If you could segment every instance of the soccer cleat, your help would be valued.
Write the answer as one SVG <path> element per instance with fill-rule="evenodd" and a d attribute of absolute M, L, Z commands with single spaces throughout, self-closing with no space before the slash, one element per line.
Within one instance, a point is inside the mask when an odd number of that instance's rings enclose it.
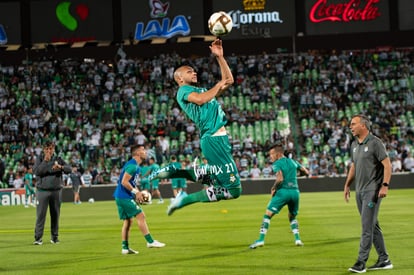
<path fill-rule="evenodd" d="M 357 261 L 352 267 L 347 270 L 353 273 L 364 273 L 366 272 L 365 263 L 361 261 Z"/>
<path fill-rule="evenodd" d="M 393 267 L 393 265 L 389 259 L 388 259 L 384 261 L 382 261 L 378 260 L 374 265 L 369 267 L 368 270 L 381 270 L 392 269 Z"/>
<path fill-rule="evenodd" d="M 162 243 L 156 240 L 155 240 L 151 243 L 147 243 L 147 247 L 150 248 L 161 248 L 165 246 L 165 243 Z"/>
<path fill-rule="evenodd" d="M 122 249 L 121 253 L 125 255 L 128 254 L 138 254 L 139 252 L 134 250 L 130 248 L 126 249 Z"/>
<path fill-rule="evenodd" d="M 304 243 L 300 240 L 296 240 L 295 243 L 296 246 L 304 246 Z"/>
<path fill-rule="evenodd" d="M 172 215 L 175 210 L 181 207 L 181 203 L 184 197 L 188 196 L 186 192 L 182 191 L 180 191 L 177 195 L 175 199 L 170 202 L 172 203 L 168 206 L 167 211 L 167 213 L 169 216 Z"/>
<path fill-rule="evenodd" d="M 264 241 L 257 241 L 259 240 L 256 241 L 248 247 L 251 249 L 255 249 L 255 248 L 264 246 Z"/>
<path fill-rule="evenodd" d="M 155 179 L 163 179 L 168 178 L 170 172 L 177 170 L 177 168 L 171 164 L 164 167 L 158 169 L 152 172 L 148 177 L 148 181 L 151 181 Z"/>
<path fill-rule="evenodd" d="M 55 238 L 49 241 L 53 244 L 59 244 L 60 243 L 59 239 Z"/>
<path fill-rule="evenodd" d="M 42 240 L 35 240 L 33 243 L 33 245 L 42 245 L 43 244 Z"/>

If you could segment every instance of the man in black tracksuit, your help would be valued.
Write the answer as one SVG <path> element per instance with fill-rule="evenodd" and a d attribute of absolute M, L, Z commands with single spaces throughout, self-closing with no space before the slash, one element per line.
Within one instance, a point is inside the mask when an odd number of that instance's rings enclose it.
<path fill-rule="evenodd" d="M 41 157 L 37 158 L 33 168 L 33 171 L 36 177 L 36 196 L 38 203 L 36 211 L 36 222 L 34 236 L 35 238 L 34 245 L 41 245 L 48 206 L 50 207 L 51 229 L 51 243 L 59 243 L 58 235 L 59 227 L 59 222 L 61 199 L 61 191 L 63 186 L 62 173 L 71 173 L 71 166 L 66 164 L 63 160 L 55 156 L 54 157 L 55 145 L 52 141 L 46 141 L 43 146 L 43 153 Z"/>

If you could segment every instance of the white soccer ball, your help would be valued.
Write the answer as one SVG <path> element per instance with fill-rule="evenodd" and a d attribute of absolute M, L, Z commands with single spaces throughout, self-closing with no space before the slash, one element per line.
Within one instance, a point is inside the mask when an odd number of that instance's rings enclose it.
<path fill-rule="evenodd" d="M 144 191 L 141 191 L 143 198 L 144 203 L 148 204 L 151 203 L 152 199 L 152 197 L 151 193 L 146 190 L 142 190 Z"/>
<path fill-rule="evenodd" d="M 227 13 L 223 11 L 218 11 L 220 12 L 216 12 L 211 15 L 208 21 L 208 26 L 211 33 L 215 36 L 223 36 L 228 34 L 231 32 L 233 25 L 232 18 Z"/>
<path fill-rule="evenodd" d="M 89 198 L 88 202 L 90 203 L 94 203 L 95 202 L 94 198 Z"/>

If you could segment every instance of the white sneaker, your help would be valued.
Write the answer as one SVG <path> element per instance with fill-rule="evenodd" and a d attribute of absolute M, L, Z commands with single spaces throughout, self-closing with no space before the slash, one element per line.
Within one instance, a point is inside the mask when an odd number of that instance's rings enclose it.
<path fill-rule="evenodd" d="M 295 243 L 296 246 L 304 246 L 304 243 L 300 240 L 296 240 Z"/>
<path fill-rule="evenodd" d="M 156 240 L 155 240 L 151 243 L 147 243 L 147 247 L 150 248 L 161 248 L 165 246 L 165 243 L 162 243 Z"/>
<path fill-rule="evenodd" d="M 255 248 L 264 246 L 264 241 L 256 241 L 248 247 L 251 249 L 255 249 Z"/>
<path fill-rule="evenodd" d="M 188 196 L 186 192 L 182 191 L 180 191 L 177 195 L 176 197 L 171 203 L 168 207 L 167 210 L 167 215 L 172 215 L 175 210 L 181 207 L 181 203 L 184 197 Z"/>
<path fill-rule="evenodd" d="M 134 250 L 130 248 L 126 249 L 122 249 L 121 253 L 125 255 L 128 254 L 138 254 L 139 252 Z"/>

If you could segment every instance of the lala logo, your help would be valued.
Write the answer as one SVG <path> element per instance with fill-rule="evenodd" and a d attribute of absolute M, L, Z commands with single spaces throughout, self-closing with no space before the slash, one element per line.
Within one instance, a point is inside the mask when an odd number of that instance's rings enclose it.
<path fill-rule="evenodd" d="M 136 27 L 134 38 L 137 40 L 144 40 L 152 38 L 170 38 L 176 35 L 181 35 L 185 36 L 189 34 L 191 30 L 188 21 L 184 15 L 179 15 L 174 17 L 171 22 L 170 18 L 166 17 L 170 4 L 169 2 L 164 3 L 159 0 L 149 0 L 149 4 L 151 8 L 150 16 L 155 19 L 149 21 L 145 27 L 144 22 L 137 22 Z M 156 20 L 162 17 L 162 21 Z"/>
<path fill-rule="evenodd" d="M 66 1 L 58 4 L 56 8 L 56 16 L 60 23 L 69 30 L 71 31 L 75 31 L 78 27 L 78 21 L 75 17 L 70 14 L 70 7 L 73 3 Z M 87 5 L 83 4 L 78 4 L 75 8 L 75 12 L 78 18 L 83 21 L 87 19 L 89 15 L 89 9 Z"/>

